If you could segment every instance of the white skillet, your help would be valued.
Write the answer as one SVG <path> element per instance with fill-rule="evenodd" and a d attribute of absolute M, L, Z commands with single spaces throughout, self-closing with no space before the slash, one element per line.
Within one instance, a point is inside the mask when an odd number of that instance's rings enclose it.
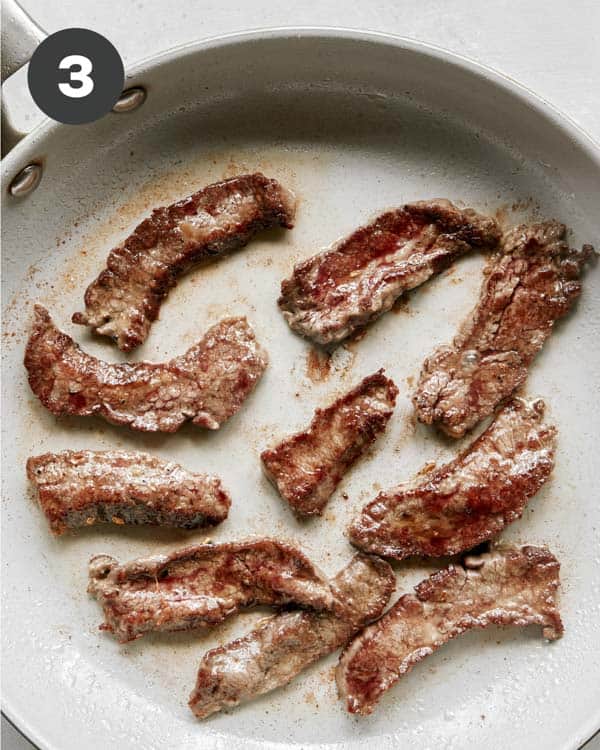
<path fill-rule="evenodd" d="M 138 65 L 127 74 L 127 88 L 140 87 L 148 94 L 142 105 L 87 126 L 69 127 L 46 122 L 15 146 L 2 163 L 4 363 L 3 378 L 3 709 L 38 746 L 60 750 L 87 748 L 294 748 L 343 746 L 350 748 L 576 748 L 600 727 L 600 500 L 598 496 L 600 277 L 592 269 L 576 311 L 560 324 L 532 369 L 526 393 L 544 398 L 561 434 L 555 475 L 504 538 L 550 546 L 562 561 L 565 637 L 555 644 L 544 643 L 535 629 L 470 633 L 426 660 L 389 692 L 372 718 L 351 718 L 337 699 L 331 673 L 338 656 L 323 660 L 286 688 L 201 724 L 185 706 L 204 650 L 246 631 L 263 613 L 245 614 L 213 632 L 150 637 L 124 647 L 96 629 L 102 614 L 86 593 L 86 563 L 92 554 L 108 551 L 123 560 L 206 538 L 207 533 L 97 528 L 58 539 L 52 538 L 26 484 L 24 464 L 28 454 L 70 448 L 138 448 L 222 475 L 234 498 L 230 518 L 209 535 L 216 541 L 265 534 L 296 540 L 327 573 L 334 574 L 353 554 L 342 533 L 351 517 L 379 489 L 408 478 L 425 463 L 450 459 L 459 447 L 411 423 L 410 390 L 424 357 L 438 344 L 449 340 L 477 297 L 483 258 L 471 256 L 412 296 L 398 313 L 384 316 L 359 343 L 336 351 L 329 376 L 319 382 L 307 374 L 308 344 L 291 333 L 276 308 L 279 283 L 295 263 L 387 208 L 415 199 L 443 196 L 497 215 L 509 225 L 525 218 L 556 217 L 572 227 L 574 244 L 599 241 L 600 152 L 571 122 L 510 79 L 447 52 L 405 39 L 346 30 L 305 28 L 260 31 L 219 38 L 173 50 Z M 31 396 L 21 361 L 34 301 L 47 305 L 58 324 L 94 354 L 116 362 L 120 352 L 70 323 L 88 282 L 101 270 L 108 252 L 152 207 L 170 202 L 224 176 L 259 169 L 279 179 L 298 193 L 297 228 L 284 236 L 264 236 L 234 256 L 185 278 L 168 298 L 146 344 L 131 358 L 163 359 L 183 351 L 215 321 L 230 313 L 246 313 L 271 356 L 271 366 L 243 410 L 215 435 L 187 426 L 175 435 L 141 435 L 91 419 L 55 419 Z M 369 459 L 358 465 L 331 500 L 325 518 L 303 524 L 295 520 L 260 473 L 258 454 L 269 442 L 305 425 L 315 408 L 383 365 L 401 391 L 392 425 Z M 42 168 L 39 186 L 14 198 L 9 186 L 22 169 L 33 162 Z M 398 591 L 405 591 L 438 565 L 434 563 L 397 565 Z"/>

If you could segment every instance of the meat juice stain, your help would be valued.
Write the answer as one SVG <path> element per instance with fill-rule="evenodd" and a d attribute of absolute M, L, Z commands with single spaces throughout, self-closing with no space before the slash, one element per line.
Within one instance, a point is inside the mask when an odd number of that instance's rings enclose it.
<path fill-rule="evenodd" d="M 357 328 L 349 337 L 344 340 L 343 348 L 354 356 L 356 355 L 356 350 L 357 346 L 367 335 L 369 331 L 369 325 Z M 346 369 L 348 370 L 354 360 L 347 365 Z"/>
<path fill-rule="evenodd" d="M 410 301 L 408 293 L 404 293 L 395 301 L 391 309 L 394 314 L 406 314 L 410 315 L 412 312 L 410 306 Z"/>
<path fill-rule="evenodd" d="M 508 221 L 509 209 L 508 205 L 504 204 L 497 208 L 494 213 L 493 218 L 495 219 L 502 229 L 507 229 L 509 224 Z"/>
<path fill-rule="evenodd" d="M 329 378 L 331 370 L 331 355 L 324 351 L 312 348 L 307 352 L 306 365 L 306 376 L 313 382 L 324 382 Z"/>
<path fill-rule="evenodd" d="M 532 196 L 526 197 L 528 198 L 521 199 L 511 205 L 511 211 L 516 212 L 530 211 L 537 212 L 540 208 L 539 203 L 536 202 Z"/>
<path fill-rule="evenodd" d="M 536 204 L 532 197 L 528 197 L 517 201 L 511 204 L 505 203 L 498 206 L 492 215 L 503 230 L 507 230 L 513 227 L 515 223 L 519 223 L 522 219 L 518 217 L 514 217 L 513 214 L 527 214 L 530 221 L 534 220 L 535 216 L 539 211 L 539 204 Z"/>
<path fill-rule="evenodd" d="M 417 471 L 416 476 L 425 476 L 433 471 L 437 467 L 437 463 L 432 461 L 426 464 Z"/>

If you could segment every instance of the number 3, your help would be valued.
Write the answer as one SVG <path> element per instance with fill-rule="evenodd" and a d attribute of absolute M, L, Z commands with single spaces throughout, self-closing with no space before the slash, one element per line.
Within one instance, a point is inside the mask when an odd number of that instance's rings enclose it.
<path fill-rule="evenodd" d="M 58 88 L 64 95 L 73 98 L 83 98 L 90 94 L 94 88 L 94 82 L 90 75 L 93 69 L 92 63 L 89 58 L 82 55 L 68 55 L 61 60 L 58 67 L 61 69 L 70 69 L 74 66 L 78 66 L 79 70 L 70 70 L 70 83 L 59 83 Z M 78 82 L 80 86 L 73 86 L 71 82 Z"/>

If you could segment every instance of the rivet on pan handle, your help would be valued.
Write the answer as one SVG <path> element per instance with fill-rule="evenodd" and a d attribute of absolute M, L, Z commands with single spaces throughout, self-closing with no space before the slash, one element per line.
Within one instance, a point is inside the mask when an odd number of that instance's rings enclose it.
<path fill-rule="evenodd" d="M 2 0 L 2 83 L 27 62 L 37 45 L 45 38 L 46 34 L 24 10 L 13 0 Z M 10 183 L 8 190 L 13 197 L 24 197 L 33 191 L 38 185 L 42 176 L 42 165 L 37 163 L 30 163 L 17 174 Z M 15 127 L 3 96 L 2 101 L 2 155 L 6 154 L 25 134 Z"/>
<path fill-rule="evenodd" d="M 146 90 L 141 86 L 125 89 L 113 107 L 113 112 L 118 113 L 123 113 L 133 111 L 143 104 L 147 95 Z"/>
<path fill-rule="evenodd" d="M 42 176 L 42 166 L 33 162 L 21 170 L 11 182 L 9 188 L 10 194 L 15 197 L 22 197 L 33 191 L 38 185 Z"/>

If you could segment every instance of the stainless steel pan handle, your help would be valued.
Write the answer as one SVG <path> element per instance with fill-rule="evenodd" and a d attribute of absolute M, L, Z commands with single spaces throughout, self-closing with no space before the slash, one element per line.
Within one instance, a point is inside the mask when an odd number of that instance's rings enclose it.
<path fill-rule="evenodd" d="M 28 62 L 36 47 L 48 34 L 27 14 L 15 0 L 2 0 L 1 9 L 2 28 L 1 33 L 2 60 L 1 67 L 1 76 L 2 84 L 11 75 Z M 3 94 L 1 107 L 2 121 L 2 155 L 4 156 L 25 134 L 14 126 Z"/>
<path fill-rule="evenodd" d="M 40 42 L 47 36 L 46 32 L 27 14 L 15 0 L 2 0 L 1 11 L 2 28 L 1 33 L 2 58 L 1 69 L 1 76 L 2 82 L 27 62 Z"/>

